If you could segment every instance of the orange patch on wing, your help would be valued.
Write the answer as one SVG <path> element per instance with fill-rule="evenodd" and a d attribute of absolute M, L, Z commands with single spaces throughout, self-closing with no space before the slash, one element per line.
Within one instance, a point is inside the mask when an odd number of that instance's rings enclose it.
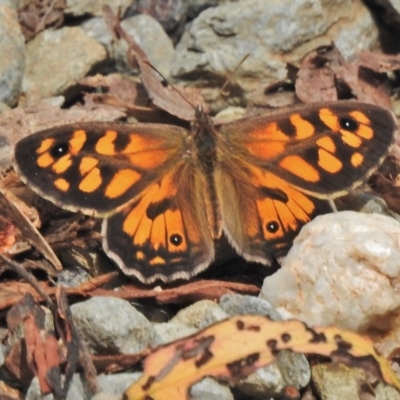
<path fill-rule="evenodd" d="M 59 174 L 65 172 L 72 164 L 72 162 L 70 154 L 67 154 L 59 159 L 53 164 L 52 169 L 56 174 Z"/>
<path fill-rule="evenodd" d="M 263 230 L 264 238 L 267 240 L 282 238 L 287 231 L 293 231 L 298 229 L 299 225 L 310 221 L 311 216 L 315 209 L 315 205 L 310 198 L 270 172 L 264 171 L 250 165 L 251 179 L 259 186 L 263 186 L 269 188 L 273 191 L 275 189 L 284 192 L 287 197 L 287 201 L 285 202 L 269 198 L 262 199 L 256 201 L 257 205 L 258 213 Z M 271 232 L 266 228 L 269 222 L 276 222 L 280 225 L 276 232 Z"/>
<path fill-rule="evenodd" d="M 356 134 L 364 139 L 369 140 L 373 139 L 374 135 L 373 129 L 368 126 L 362 125 L 360 125 L 359 128 L 356 133 L 358 133 Z"/>
<path fill-rule="evenodd" d="M 353 111 L 348 114 L 350 115 L 360 123 L 366 125 L 370 125 L 371 122 L 369 118 L 363 113 L 359 111 Z"/>
<path fill-rule="evenodd" d="M 316 143 L 318 146 L 326 150 L 331 153 L 335 153 L 336 151 L 336 146 L 334 142 L 330 137 L 326 136 L 317 140 Z"/>
<path fill-rule="evenodd" d="M 83 157 L 80 163 L 79 167 L 79 171 L 81 175 L 84 175 L 90 171 L 95 167 L 96 167 L 99 161 L 95 158 L 91 157 Z"/>
<path fill-rule="evenodd" d="M 265 160 L 269 160 L 275 156 L 281 154 L 285 151 L 285 147 L 284 143 L 280 142 L 263 143 L 257 142 L 248 142 L 245 146 L 251 154 L 258 158 Z"/>
<path fill-rule="evenodd" d="M 100 171 L 98 168 L 94 168 L 83 178 L 79 185 L 79 189 L 84 192 L 87 193 L 91 193 L 95 191 L 100 187 L 102 183 L 102 179 Z"/>
<path fill-rule="evenodd" d="M 151 266 L 164 266 L 166 264 L 166 260 L 162 258 L 159 256 L 158 256 L 148 261 Z"/>
<path fill-rule="evenodd" d="M 49 138 L 41 141 L 41 143 L 39 147 L 36 151 L 37 154 L 40 154 L 45 152 L 49 150 L 53 145 L 55 141 L 53 138 Z"/>
<path fill-rule="evenodd" d="M 54 181 L 54 185 L 60 190 L 64 192 L 67 192 L 69 190 L 70 184 L 64 179 L 60 178 Z"/>
<path fill-rule="evenodd" d="M 362 145 L 362 141 L 360 138 L 360 137 L 353 133 L 343 130 L 341 130 L 341 133 L 343 142 L 353 148 L 357 148 L 361 146 Z"/>
<path fill-rule="evenodd" d="M 69 141 L 69 145 L 70 151 L 71 154 L 76 155 L 82 148 L 86 141 L 86 132 L 83 130 L 78 130 L 73 133 L 72 137 Z"/>
<path fill-rule="evenodd" d="M 137 172 L 133 170 L 129 169 L 124 169 L 116 172 L 107 186 L 105 190 L 105 196 L 109 198 L 116 198 L 122 195 L 136 183 L 140 179 L 141 175 Z"/>
<path fill-rule="evenodd" d="M 324 123 L 326 125 L 333 131 L 336 132 L 339 130 L 338 118 L 330 109 L 326 108 L 322 108 L 319 112 L 319 117 Z"/>
<path fill-rule="evenodd" d="M 133 166 L 144 169 L 154 169 L 162 164 L 168 159 L 169 155 L 167 151 L 161 150 L 156 150 L 152 151 L 144 152 L 137 154 L 133 154 L 128 157 Z"/>
<path fill-rule="evenodd" d="M 341 161 L 329 152 L 324 149 L 319 149 L 318 152 L 318 164 L 321 168 L 330 173 L 336 173 L 340 171 L 342 169 L 343 165 Z"/>
<path fill-rule="evenodd" d="M 183 241 L 178 245 L 173 245 L 169 239 L 167 243 L 168 251 L 172 253 L 177 252 L 183 251 L 187 250 L 187 244 L 185 238 L 184 232 L 184 228 L 181 211 L 177 210 L 169 210 L 171 209 L 165 211 L 165 222 L 169 238 L 175 234 L 180 235 Z"/>
<path fill-rule="evenodd" d="M 124 221 L 123 226 L 123 231 L 130 236 L 134 236 L 138 228 L 140 222 L 143 217 L 147 219 L 146 214 L 146 210 L 148 206 L 154 197 L 159 187 L 155 184 L 154 184 L 147 188 L 143 195 L 140 199 L 137 204 L 135 204 L 127 215 Z"/>
<path fill-rule="evenodd" d="M 159 214 L 153 221 L 153 225 L 151 231 L 150 241 L 153 248 L 157 251 L 160 247 L 165 248 L 167 248 L 166 239 L 166 229 L 165 218 L 164 214 Z"/>
<path fill-rule="evenodd" d="M 115 141 L 117 137 L 117 131 L 113 131 L 109 130 L 111 131 L 106 131 L 104 135 L 98 140 L 96 144 L 95 149 L 99 154 L 108 155 L 113 155 L 115 154 L 115 150 L 114 141 Z"/>
<path fill-rule="evenodd" d="M 315 182 L 319 181 L 320 177 L 319 173 L 315 168 L 302 158 L 298 156 L 293 155 L 283 158 L 279 165 L 283 168 L 295 175 L 308 182 Z"/>
<path fill-rule="evenodd" d="M 149 219 L 146 215 L 142 215 L 142 217 L 139 221 L 139 223 L 133 239 L 133 243 L 137 246 L 141 246 L 145 244 L 149 239 L 150 238 L 153 221 Z"/>
<path fill-rule="evenodd" d="M 277 122 L 273 122 L 268 124 L 263 127 L 257 129 L 253 129 L 248 135 L 252 140 L 257 141 L 280 141 L 287 142 L 289 139 L 287 135 L 279 128 Z"/>
<path fill-rule="evenodd" d="M 315 130 L 312 124 L 308 121 L 304 119 L 298 114 L 293 114 L 290 118 L 291 123 L 293 124 L 296 129 L 296 137 L 299 139 L 304 139 L 310 137 L 314 134 Z"/>
<path fill-rule="evenodd" d="M 364 157 L 361 153 L 355 152 L 357 153 L 353 153 L 351 157 L 351 163 L 353 166 L 354 167 L 358 167 L 363 164 L 364 158 Z"/>
<path fill-rule="evenodd" d="M 54 163 L 54 159 L 50 154 L 46 152 L 37 158 L 37 165 L 42 168 L 46 168 L 53 164 Z"/>
<path fill-rule="evenodd" d="M 121 153 L 126 154 L 135 154 L 135 153 L 151 151 L 160 149 L 163 145 L 163 141 L 157 138 L 153 138 L 145 135 L 134 133 L 129 134 L 130 140 L 126 146 Z"/>

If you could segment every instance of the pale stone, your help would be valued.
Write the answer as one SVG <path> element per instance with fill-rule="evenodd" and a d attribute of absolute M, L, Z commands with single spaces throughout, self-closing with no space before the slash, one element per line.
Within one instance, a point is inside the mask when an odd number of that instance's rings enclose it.
<path fill-rule="evenodd" d="M 270 302 L 284 317 L 300 319 L 311 325 L 332 325 L 357 331 L 362 331 L 372 327 L 383 330 L 391 326 L 390 318 L 400 306 L 400 262 L 400 223 L 394 219 L 383 215 L 358 213 L 350 211 L 345 211 L 318 217 L 303 228 L 296 239 L 292 248 L 282 263 L 282 268 L 275 274 L 265 279 L 260 296 Z"/>

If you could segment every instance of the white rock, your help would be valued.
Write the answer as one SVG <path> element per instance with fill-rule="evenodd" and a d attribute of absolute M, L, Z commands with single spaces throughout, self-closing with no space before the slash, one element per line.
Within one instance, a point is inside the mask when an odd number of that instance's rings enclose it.
<path fill-rule="evenodd" d="M 285 317 L 300 319 L 311 325 L 332 325 L 357 331 L 362 331 L 368 328 L 386 329 L 390 323 L 389 317 L 400 307 L 400 262 L 400 223 L 392 218 L 376 214 L 368 214 L 346 211 L 318 217 L 303 228 L 296 239 L 292 248 L 283 262 L 282 267 L 277 273 L 265 279 L 260 296 L 266 300 Z"/>

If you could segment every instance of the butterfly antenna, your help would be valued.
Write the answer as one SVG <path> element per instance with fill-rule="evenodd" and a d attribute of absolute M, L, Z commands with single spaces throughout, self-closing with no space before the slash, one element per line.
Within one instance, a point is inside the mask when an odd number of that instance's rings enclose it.
<path fill-rule="evenodd" d="M 242 58 L 235 68 L 230 74 L 220 89 L 220 93 L 224 96 L 230 95 L 229 94 L 229 92 L 225 90 L 228 85 L 232 80 L 236 73 L 238 69 L 250 55 L 250 53 L 248 53 Z"/>
<path fill-rule="evenodd" d="M 156 67 L 152 65 L 149 61 L 145 60 L 144 62 L 160 76 L 165 83 L 169 86 L 191 107 L 195 110 L 197 108 L 172 84 L 169 81 Z"/>

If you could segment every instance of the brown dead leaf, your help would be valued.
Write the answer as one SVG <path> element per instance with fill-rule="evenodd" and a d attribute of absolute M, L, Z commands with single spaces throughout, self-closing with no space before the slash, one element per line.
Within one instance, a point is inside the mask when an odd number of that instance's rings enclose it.
<path fill-rule="evenodd" d="M 0 147 L 0 172 L 10 168 L 14 145 L 22 138 L 32 133 L 49 128 L 75 122 L 104 121 L 114 121 L 126 117 L 123 111 L 111 108 L 109 109 L 93 109 L 89 111 L 78 107 L 75 107 L 67 110 L 61 109 L 59 107 L 44 104 L 37 106 L 33 106 L 25 108 L 16 108 L 0 114 L 0 141 L 2 144 Z"/>
<path fill-rule="evenodd" d="M 149 61 L 145 53 L 138 44 L 122 27 L 109 6 L 104 6 L 103 10 L 106 22 L 110 30 L 117 38 L 121 38 L 127 42 L 128 46 L 128 51 L 127 58 L 132 68 L 138 66 L 141 72 L 140 77 L 149 96 L 155 105 L 161 109 L 185 121 L 190 121 L 194 119 L 195 106 L 204 105 L 204 100 L 201 95 L 200 91 L 195 88 L 184 88 L 178 87 L 174 88 L 166 82 L 154 68 Z"/>
<path fill-rule="evenodd" d="M 21 400 L 25 399 L 25 395 L 17 389 L 14 388 L 10 386 L 5 382 L 4 381 L 0 381 L 0 399 L 5 400 Z"/>
<path fill-rule="evenodd" d="M 337 100 L 338 98 L 335 82 L 335 76 L 333 71 L 329 68 L 329 64 L 325 52 L 326 48 L 320 48 L 305 57 L 298 72 L 298 74 L 295 86 L 297 95 L 302 102 L 313 102 Z M 340 58 L 340 56 L 336 48 L 331 49 L 334 57 Z"/>
<path fill-rule="evenodd" d="M 4 209 L 7 209 L 8 214 L 21 232 L 23 240 L 27 241 L 41 253 L 54 267 L 58 271 L 62 271 L 62 265 L 57 256 L 47 242 L 31 222 L 21 210 L 19 204 L 22 203 L 9 192 L 3 189 L 0 189 L 0 199 L 4 205 Z"/>
<path fill-rule="evenodd" d="M 120 286 L 118 293 L 112 290 L 96 289 L 87 294 L 91 296 L 110 296 L 124 299 L 153 298 L 160 304 L 175 304 L 198 301 L 203 299 L 216 300 L 225 294 L 234 293 L 259 294 L 259 288 L 254 285 L 232 282 L 205 280 L 200 280 L 182 284 L 175 287 L 167 288 L 162 290 L 156 289 L 147 289 L 143 286 L 127 285 Z"/>
<path fill-rule="evenodd" d="M 29 377 L 29 373 L 25 371 L 26 367 L 38 377 L 40 387 L 42 394 L 47 394 L 51 392 L 56 393 L 61 389 L 60 358 L 58 351 L 58 343 L 53 334 L 45 329 L 45 314 L 42 308 L 35 304 L 33 297 L 27 294 L 20 302 L 11 308 L 7 314 L 7 324 L 11 334 L 19 327 L 23 327 L 24 337 L 15 343 L 16 349 L 13 354 L 20 354 L 20 363 L 18 363 L 19 369 L 13 367 L 11 362 L 7 363 L 8 367 L 13 369 L 13 374 L 23 380 Z M 51 374 L 53 381 L 49 383 L 48 374 Z M 56 381 L 53 377 L 57 377 Z"/>
<path fill-rule="evenodd" d="M 180 286 L 172 287 L 164 289 L 148 288 L 143 285 L 120 285 L 119 277 L 119 273 L 115 271 L 93 278 L 79 286 L 74 288 L 66 288 L 65 292 L 67 296 L 79 296 L 85 298 L 95 296 L 110 296 L 129 300 L 138 299 L 154 298 L 160 304 L 177 304 L 185 302 L 203 299 L 208 299 L 215 300 L 224 294 L 232 293 L 253 294 L 258 294 L 259 288 L 255 285 L 231 282 L 202 280 L 187 283 Z M 43 296 L 39 295 L 35 289 L 28 283 L 15 281 L 8 282 L 0 282 L 0 311 L 7 309 L 14 305 L 22 299 L 25 293 L 29 293 L 37 301 L 41 301 Z M 56 288 L 49 283 L 45 282 L 38 282 L 42 291 L 51 298 L 55 296 Z M 106 285 L 111 289 L 102 289 Z M 119 290 L 115 291 L 113 288 L 118 286 Z"/>
<path fill-rule="evenodd" d="M 400 214 L 400 159 L 395 156 L 388 156 L 378 171 L 371 176 L 369 182 L 373 192 L 385 201 L 389 209 L 398 214 Z"/>
<path fill-rule="evenodd" d="M 170 398 L 176 400 L 184 400 L 189 398 L 190 389 L 192 385 L 207 376 L 234 383 L 246 377 L 257 369 L 270 363 L 282 349 L 296 352 L 310 354 L 318 354 L 329 357 L 334 361 L 349 363 L 354 366 L 360 366 L 368 371 L 372 382 L 381 379 L 400 390 L 400 382 L 387 360 L 376 352 L 371 340 L 356 333 L 332 327 L 309 327 L 299 321 L 272 321 L 264 316 L 242 315 L 233 317 L 215 324 L 193 335 L 156 348 L 144 361 L 144 371 L 140 379 L 125 391 L 125 397 L 130 400 L 161 399 Z"/>
<path fill-rule="evenodd" d="M 319 48 L 304 59 L 298 73 L 298 78 L 296 82 L 296 93 L 302 101 L 309 102 L 331 100 L 339 98 L 346 94 L 351 94 L 359 100 L 389 108 L 391 108 L 388 72 L 400 69 L 400 56 L 392 56 L 368 52 L 361 53 L 351 61 L 346 61 L 335 46 L 331 45 Z"/>
<path fill-rule="evenodd" d="M 137 106 L 144 107 L 148 105 L 150 100 L 144 88 L 142 83 L 137 81 L 134 77 L 127 76 L 115 73 L 105 76 L 99 74 L 83 78 L 79 82 L 79 84 L 85 87 L 95 89 L 98 93 L 100 89 L 112 99 L 121 104 L 132 107 Z"/>
<path fill-rule="evenodd" d="M 246 116 L 249 116 L 266 109 L 271 109 L 279 107 L 288 106 L 297 103 L 298 100 L 294 91 L 294 84 L 289 81 L 280 81 L 282 82 L 275 83 L 266 87 L 261 87 L 250 94 L 246 110 Z"/>
<path fill-rule="evenodd" d="M 65 0 L 31 0 L 22 7 L 18 9 L 18 17 L 22 32 L 25 38 L 27 42 L 47 27 L 52 27 L 56 28 L 61 26 L 64 20 L 64 10 L 66 6 Z"/>

